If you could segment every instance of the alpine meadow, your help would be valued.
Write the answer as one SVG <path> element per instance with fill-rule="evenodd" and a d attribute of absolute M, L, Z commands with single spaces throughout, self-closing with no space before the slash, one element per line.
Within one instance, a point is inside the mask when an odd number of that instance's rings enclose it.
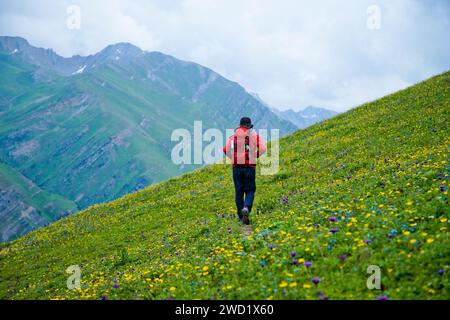
<path fill-rule="evenodd" d="M 257 190 L 250 226 L 242 225 L 236 219 L 230 167 L 225 165 L 211 165 L 150 186 L 106 204 L 96 204 L 47 226 L 29 233 L 13 241 L 1 244 L 0 259 L 0 299 L 307 299 L 450 299 L 449 171 L 450 137 L 450 72 L 446 72 L 425 81 L 288 135 L 280 139 L 279 173 L 272 175 L 257 175 Z M 71 290 L 67 288 L 68 266 L 80 266 L 80 288 Z M 369 290 L 367 284 L 370 266 L 379 266 L 382 288 Z M 61 201 L 59 205 L 70 208 L 74 204 Z M 21 179 L 12 174 L 10 179 Z"/>

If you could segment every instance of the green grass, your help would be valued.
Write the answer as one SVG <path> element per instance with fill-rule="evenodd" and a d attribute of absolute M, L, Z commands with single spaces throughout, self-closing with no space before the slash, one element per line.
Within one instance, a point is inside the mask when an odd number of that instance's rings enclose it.
<path fill-rule="evenodd" d="M 210 166 L 150 187 L 107 204 L 97 205 L 4 245 L 0 252 L 0 297 L 4 299 L 151 299 L 319 299 L 318 290 L 330 299 L 375 299 L 382 294 L 394 299 L 450 299 L 449 268 L 450 246 L 448 228 L 450 209 L 448 197 L 450 130 L 450 73 L 447 72 L 417 85 L 370 103 L 281 139 L 279 173 L 272 176 L 258 176 L 255 209 L 251 216 L 251 234 L 235 221 L 231 169 L 223 165 Z M 82 266 L 81 290 L 67 290 L 65 268 L 74 264 Z M 382 290 L 367 290 L 367 267 L 374 264 L 381 268 Z M 316 277 L 322 279 L 317 286 L 310 281 Z M 305 268 L 304 261 L 312 261 L 312 267 Z M 297 264 L 293 263 L 292 251 L 296 253 Z"/>

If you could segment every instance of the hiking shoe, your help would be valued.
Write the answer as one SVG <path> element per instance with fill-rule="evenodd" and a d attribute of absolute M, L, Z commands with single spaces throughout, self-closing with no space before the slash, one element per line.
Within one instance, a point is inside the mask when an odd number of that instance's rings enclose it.
<path fill-rule="evenodd" d="M 248 224 L 250 223 L 249 218 L 249 211 L 247 207 L 244 207 L 242 210 L 242 216 L 243 216 L 242 220 L 243 224 L 249 225 Z"/>

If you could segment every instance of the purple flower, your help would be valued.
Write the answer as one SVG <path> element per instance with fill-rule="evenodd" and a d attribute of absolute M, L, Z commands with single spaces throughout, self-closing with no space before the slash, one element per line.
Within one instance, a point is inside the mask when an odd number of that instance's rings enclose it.
<path fill-rule="evenodd" d="M 282 203 L 285 205 L 288 204 L 289 198 L 287 195 L 286 197 L 282 199 Z"/>
<path fill-rule="evenodd" d="M 106 296 L 102 296 L 101 300 L 102 299 L 103 300 L 107 300 L 107 297 Z"/>
<path fill-rule="evenodd" d="M 441 276 L 443 275 L 444 271 L 444 269 L 439 269 L 437 272 L 438 275 Z"/>
<path fill-rule="evenodd" d="M 337 219 L 335 216 L 330 216 L 328 219 L 328 221 L 334 222 L 338 220 Z"/>
<path fill-rule="evenodd" d="M 389 300 L 388 296 L 384 295 L 380 295 L 382 296 L 378 296 L 377 299 L 378 300 Z"/>
<path fill-rule="evenodd" d="M 372 240 L 366 239 L 362 241 L 364 242 L 364 243 L 368 245 L 372 242 L 370 241 Z"/>
<path fill-rule="evenodd" d="M 117 289 L 119 287 L 119 283 L 118 285 L 117 283 L 113 285 L 113 288 Z"/>
<path fill-rule="evenodd" d="M 342 255 L 340 255 L 339 258 L 340 262 L 344 262 L 347 258 L 348 257 L 344 254 Z"/>
<path fill-rule="evenodd" d="M 353 177 L 350 175 L 348 175 L 347 178 L 349 180 Z"/>
<path fill-rule="evenodd" d="M 442 193 L 443 192 L 448 190 L 445 186 L 441 184 L 439 187 L 439 189 Z"/>
<path fill-rule="evenodd" d="M 268 246 L 270 250 L 272 250 L 276 247 L 272 244 L 268 244 L 270 245 Z"/>
<path fill-rule="evenodd" d="M 328 296 L 326 296 L 322 295 L 321 298 L 321 300 L 328 300 Z"/>
<path fill-rule="evenodd" d="M 297 265 L 298 264 L 298 260 L 294 258 L 293 260 L 292 258 L 292 264 Z"/>
<path fill-rule="evenodd" d="M 316 277 L 314 278 L 311 279 L 311 280 L 313 284 L 318 285 L 320 283 L 321 279 Z"/>
<path fill-rule="evenodd" d="M 338 232 L 338 228 L 332 228 L 328 230 L 330 231 L 329 232 L 332 234 L 337 233 Z"/>
<path fill-rule="evenodd" d="M 308 268 L 312 266 L 312 262 L 310 261 L 305 261 L 304 264 L 305 267 Z"/>
<path fill-rule="evenodd" d="M 322 297 L 323 296 L 323 292 L 321 291 L 317 291 L 316 293 L 317 297 Z"/>
<path fill-rule="evenodd" d="M 295 257 L 296 256 L 296 252 L 295 251 L 291 251 L 293 252 L 290 252 L 291 257 Z"/>
<path fill-rule="evenodd" d="M 393 238 L 394 236 L 394 234 L 390 233 L 388 234 L 388 238 Z"/>

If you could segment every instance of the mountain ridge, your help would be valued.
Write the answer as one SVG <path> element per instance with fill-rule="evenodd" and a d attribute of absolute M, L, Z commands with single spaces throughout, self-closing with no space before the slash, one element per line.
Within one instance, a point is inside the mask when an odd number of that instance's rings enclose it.
<path fill-rule="evenodd" d="M 324 108 L 311 106 L 307 106 L 307 107 L 298 111 L 294 111 L 293 109 L 281 110 L 272 109 L 275 114 L 284 119 L 291 122 L 299 128 L 302 129 L 321 121 L 325 120 L 338 114 L 338 112 Z"/>
<path fill-rule="evenodd" d="M 186 62 L 158 52 L 147 53 L 128 43 L 121 43 L 108 46 L 96 54 L 87 56 L 60 57 L 53 50 L 32 47 L 24 38 L 0 37 L 0 70 L 2 74 L 0 81 L 0 160 L 12 167 L 45 191 L 62 196 L 83 208 L 95 203 L 108 201 L 151 184 L 193 169 L 199 165 L 188 164 L 181 166 L 172 163 L 170 157 L 174 143 L 170 140 L 173 129 L 182 128 L 192 130 L 195 120 L 204 121 L 204 128 L 234 128 L 244 113 L 252 117 L 257 128 L 279 128 L 282 135 L 297 129 L 294 125 L 278 117 L 248 94 L 242 86 L 226 79 L 212 70 L 195 63 Z"/>

